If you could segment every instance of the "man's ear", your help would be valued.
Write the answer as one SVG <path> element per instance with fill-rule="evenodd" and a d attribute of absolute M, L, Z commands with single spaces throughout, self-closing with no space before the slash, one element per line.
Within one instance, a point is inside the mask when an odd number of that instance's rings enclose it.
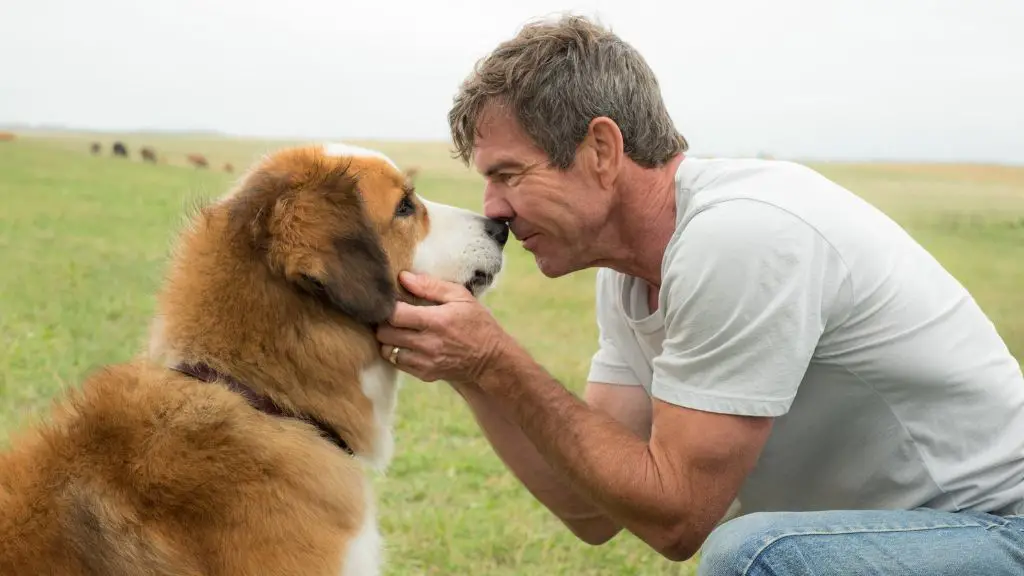
<path fill-rule="evenodd" d="M 319 298 L 327 305 L 364 324 L 381 324 L 393 313 L 398 296 L 386 256 L 375 235 L 368 228 L 364 227 L 350 235 L 336 239 L 327 253 L 312 260 L 311 266 L 302 271 L 297 281 L 306 291 Z"/>
<path fill-rule="evenodd" d="M 593 168 L 603 184 L 609 185 L 617 175 L 625 154 L 623 136 L 617 124 L 610 118 L 602 116 L 592 119 L 588 127 L 588 132 L 584 140 L 584 144 L 589 150 L 593 164 Z"/>

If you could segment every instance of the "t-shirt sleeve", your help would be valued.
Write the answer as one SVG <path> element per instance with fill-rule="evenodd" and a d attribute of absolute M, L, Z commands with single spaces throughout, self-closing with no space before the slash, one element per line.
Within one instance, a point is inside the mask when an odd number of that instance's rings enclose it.
<path fill-rule="evenodd" d="M 755 416 L 781 416 L 788 411 L 826 325 L 827 317 L 845 278 L 845 268 L 835 250 L 807 222 L 777 207 L 755 200 L 738 199 L 720 202 L 700 211 L 668 247 L 660 301 L 665 311 L 665 338 L 662 352 L 654 361 L 652 396 L 669 403 L 706 411 Z"/>
<path fill-rule="evenodd" d="M 598 329 L 598 350 L 593 354 L 587 381 L 623 385 L 641 385 L 641 381 L 626 361 L 624 354 L 616 342 L 628 334 L 628 327 L 622 317 L 616 302 L 617 293 L 614 289 L 612 273 L 605 269 L 600 269 L 597 274 L 595 303 L 596 307 L 596 318 Z"/>

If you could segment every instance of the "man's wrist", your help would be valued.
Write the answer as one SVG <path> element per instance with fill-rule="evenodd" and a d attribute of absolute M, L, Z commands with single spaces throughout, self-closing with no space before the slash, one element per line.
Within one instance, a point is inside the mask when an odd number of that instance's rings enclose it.
<path fill-rule="evenodd" d="M 529 360 L 529 356 L 511 336 L 503 333 L 500 339 L 493 345 L 475 378 L 475 383 L 483 392 L 491 394 L 498 393 L 520 378 L 524 360 Z"/>
<path fill-rule="evenodd" d="M 478 385 L 472 382 L 454 381 L 449 381 L 448 383 L 454 391 L 462 397 L 468 400 L 467 395 L 475 393 L 479 393 L 480 390 Z"/>

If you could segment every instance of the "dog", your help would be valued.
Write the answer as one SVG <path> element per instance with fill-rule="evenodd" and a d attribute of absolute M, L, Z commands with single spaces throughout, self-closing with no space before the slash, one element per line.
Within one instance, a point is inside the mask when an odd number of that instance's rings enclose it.
<path fill-rule="evenodd" d="M 424 200 L 394 162 L 380 153 L 340 143 L 280 149 L 257 161 L 230 190 L 194 212 L 173 249 L 144 348 L 133 359 L 99 369 L 59 401 L 48 421 L 14 438 L 12 451 L 0 456 L 0 574 L 125 575 L 375 575 L 382 569 L 384 556 L 368 474 L 387 467 L 395 449 L 391 429 L 398 391 L 397 368 L 381 357 L 373 328 L 388 318 L 399 301 L 418 302 L 396 282 L 400 270 L 430 274 L 463 285 L 477 298 L 490 288 L 503 267 L 507 226 L 472 212 Z"/>

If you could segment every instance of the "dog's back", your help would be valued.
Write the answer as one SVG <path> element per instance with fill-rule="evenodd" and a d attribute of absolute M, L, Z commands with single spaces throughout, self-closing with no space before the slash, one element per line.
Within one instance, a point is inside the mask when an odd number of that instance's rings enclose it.
<path fill-rule="evenodd" d="M 0 459 L 0 574 L 293 574 L 339 574 L 345 546 L 359 532 L 365 515 L 364 478 L 358 464 L 326 442 L 310 442 L 307 425 L 296 420 L 262 418 L 241 397 L 229 391 L 142 362 L 108 367 L 88 379 L 82 388 L 56 407 L 51 422 L 20 441 L 20 447 Z"/>

